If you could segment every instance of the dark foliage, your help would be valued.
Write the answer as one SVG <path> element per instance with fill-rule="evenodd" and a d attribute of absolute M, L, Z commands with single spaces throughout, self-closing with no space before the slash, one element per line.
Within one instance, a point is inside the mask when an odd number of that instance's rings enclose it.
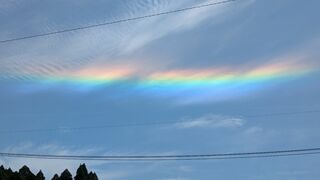
<path fill-rule="evenodd" d="M 52 179 L 53 180 L 59 180 L 59 177 L 56 173 Z"/>
<path fill-rule="evenodd" d="M 85 165 L 86 164 L 81 164 L 83 165 L 80 165 L 79 169 L 78 167 L 77 173 L 75 177 L 75 180 L 98 180 L 97 176 L 96 174 L 91 172 L 89 174 Z"/>
<path fill-rule="evenodd" d="M 35 179 L 38 180 L 45 180 L 45 178 L 41 170 L 37 173 L 37 174 Z"/>
<path fill-rule="evenodd" d="M 0 169 L 0 180 L 45 180 L 44 174 L 43 174 L 41 170 L 35 175 L 33 174 L 27 166 L 23 166 L 18 172 L 13 172 L 10 168 L 6 169 L 1 164 Z M 92 172 L 88 172 L 87 168 L 86 168 L 85 164 L 81 164 L 77 171 L 77 173 L 75 177 L 74 176 L 74 180 L 98 180 L 98 178 L 96 174 Z M 73 180 L 72 174 L 70 173 L 68 169 L 67 169 L 62 172 L 60 176 L 56 173 L 52 179 L 53 180 Z"/>
<path fill-rule="evenodd" d="M 70 172 L 66 169 L 66 170 L 63 171 L 60 176 L 59 180 L 72 180 L 72 176 Z"/>

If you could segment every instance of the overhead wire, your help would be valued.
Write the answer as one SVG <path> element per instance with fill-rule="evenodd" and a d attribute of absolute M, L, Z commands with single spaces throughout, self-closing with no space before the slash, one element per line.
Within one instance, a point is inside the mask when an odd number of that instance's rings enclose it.
<path fill-rule="evenodd" d="M 70 160 L 90 160 L 97 161 L 95 160 L 104 161 L 164 161 L 193 160 L 203 160 L 226 159 L 236 159 L 259 158 L 281 157 L 288 156 L 292 156 L 311 155 L 320 154 L 320 148 L 306 148 L 304 149 L 294 149 L 271 151 L 262 151 L 239 153 L 200 154 L 172 155 L 136 155 L 114 156 L 92 156 L 70 155 L 35 154 L 14 153 L 0 152 L 0 156 L 4 157 L 17 158 L 51 159 Z M 168 11 L 130 18 L 123 19 L 90 25 L 73 28 L 54 31 L 26 36 L 0 40 L 0 43 L 5 43 L 22 40 L 53 35 L 92 28 L 125 22 L 139 20 L 152 17 L 171 14 L 186 11 L 208 7 L 221 4 L 233 2 L 238 0 L 225 0 L 201 5 Z M 152 122 L 138 123 L 124 124 L 100 126 L 64 128 L 33 129 L 26 130 L 4 131 L 0 131 L 0 133 L 25 132 L 54 131 L 69 130 L 76 130 L 95 129 L 104 128 L 137 126 L 152 125 L 159 125 L 177 123 L 186 122 L 188 121 L 167 121 L 165 122 Z M 305 113 L 318 113 L 320 110 L 311 110 L 309 111 L 279 113 L 275 113 L 260 115 L 246 116 L 249 117 L 257 117 L 278 116 Z"/>
<path fill-rule="evenodd" d="M 149 126 L 166 125 L 184 123 L 190 122 L 190 120 L 173 120 L 171 121 L 161 121 L 139 122 L 130 123 L 116 124 L 102 124 L 94 126 L 90 126 L 68 127 L 63 127 L 49 128 L 27 129 L 18 129 L 0 130 L 0 134 L 7 133 L 26 133 L 55 132 L 59 132 L 78 131 L 91 130 L 98 129 L 115 128 L 136 127 Z M 256 115 L 243 115 L 238 117 L 245 118 L 256 118 L 267 117 L 284 116 L 295 115 L 299 114 L 320 113 L 320 110 L 307 110 L 303 111 L 299 111 L 283 112 L 271 113 Z"/>
<path fill-rule="evenodd" d="M 10 42 L 17 41 L 34 38 L 47 36 L 64 33 L 76 31 L 104 26 L 109 25 L 139 20 L 158 16 L 167 15 L 175 13 L 193 10 L 208 7 L 229 3 L 233 2 L 238 0 L 226 0 L 222 1 L 215 2 L 199 5 L 184 8 L 167 11 L 156 13 L 140 16 L 129 18 L 112 21 L 101 23 L 84 26 L 73 28 L 60 30 L 48 32 L 37 34 L 12 38 L 8 39 L 0 40 L 0 43 L 6 43 Z"/>
<path fill-rule="evenodd" d="M 292 156 L 311 155 L 320 154 L 320 148 L 306 148 L 302 149 L 289 149 L 285 150 L 265 151 L 246 152 L 242 153 L 241 152 L 233 153 L 227 153 L 205 154 L 196 154 L 174 155 L 126 155 L 104 156 L 98 156 L 92 155 L 94 156 L 84 155 L 85 156 L 77 155 L 62 155 L 42 154 L 8 153 L 4 152 L 0 152 L 0 156 L 4 157 L 17 158 L 25 158 L 40 159 L 63 160 L 81 160 L 104 161 L 167 161 L 190 160 L 201 160 L 236 159 L 259 158 L 281 157 L 288 156 Z"/>

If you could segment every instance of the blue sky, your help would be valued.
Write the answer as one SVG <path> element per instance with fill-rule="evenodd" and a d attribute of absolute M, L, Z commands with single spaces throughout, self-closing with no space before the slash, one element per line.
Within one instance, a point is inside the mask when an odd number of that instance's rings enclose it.
<path fill-rule="evenodd" d="M 275 1 L 239 0 L 232 3 L 186 12 L 56 35 L 0 44 L 0 150 L 8 152 L 54 154 L 108 155 L 167 154 L 191 154 L 258 151 L 280 149 L 289 149 L 319 146 L 319 113 L 302 113 L 273 116 L 264 116 L 268 114 L 320 110 L 319 50 L 320 45 L 319 2 L 315 0 L 306 1 L 290 0 Z M 153 0 L 59 1 L 29 1 L 12 0 L 0 2 L 0 40 L 138 16 L 207 3 L 203 0 Z M 318 156 L 304 156 L 267 159 L 250 159 L 221 161 L 124 163 L 85 162 L 103 179 L 203 180 L 212 179 L 269 180 L 317 179 L 320 174 L 319 170 L 320 160 Z M 224 69 L 217 74 L 234 73 L 239 76 L 266 67 L 279 67 L 292 73 L 284 77 L 280 76 L 265 80 L 248 82 L 246 78 L 221 86 L 191 86 L 172 83 L 153 86 L 140 85 L 141 79 L 166 72 L 177 72 L 188 70 L 186 74 L 195 77 L 205 70 Z M 87 75 L 97 76 L 97 67 L 104 73 L 121 71 L 133 67 L 134 72 L 128 75 L 129 81 L 104 84 L 65 81 L 51 82 L 47 77 L 64 77 L 93 68 Z M 49 177 L 54 172 L 68 168 L 74 171 L 80 161 L 14 159 L 0 157 L 0 163 L 16 169 L 25 163 L 35 170 L 42 169 Z M 78 131 L 62 129 L 66 128 L 118 124 L 161 122 L 166 121 L 184 121 L 180 123 L 136 127 L 106 128 Z M 7 130 L 45 129 L 61 127 L 61 131 L 24 133 L 3 133 Z M 300 70 L 311 70 L 300 75 Z M 164 79 L 168 82 L 173 79 Z"/>

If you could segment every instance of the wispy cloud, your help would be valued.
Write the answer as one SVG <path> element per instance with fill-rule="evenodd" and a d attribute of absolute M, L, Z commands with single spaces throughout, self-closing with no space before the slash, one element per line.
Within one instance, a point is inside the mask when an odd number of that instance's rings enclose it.
<path fill-rule="evenodd" d="M 244 120 L 240 118 L 230 117 L 215 115 L 210 114 L 201 117 L 186 121 L 186 122 L 177 123 L 175 126 L 179 128 L 185 129 L 192 128 L 237 128 L 242 126 L 245 124 L 245 120 Z"/>
<path fill-rule="evenodd" d="M 21 0 L 8 0 L 4 1 L 1 1 L 0 6 L 0 14 L 4 14 L 8 11 L 13 10 L 18 4 L 22 2 Z"/>
<path fill-rule="evenodd" d="M 22 67 L 27 67 L 30 71 L 50 74 L 63 71 L 67 69 L 72 69 L 97 63 L 103 62 L 109 65 L 119 61 L 119 56 L 126 56 L 150 43 L 168 35 L 190 29 L 201 24 L 207 20 L 211 20 L 210 22 L 220 21 L 233 9 L 226 5 L 218 5 L 214 7 L 206 8 L 165 16 L 161 16 L 134 22 L 118 24 L 117 25 L 82 31 L 41 38 L 15 43 L 14 46 L 7 46 L 1 54 L 0 71 L 5 72 L 10 72 L 15 70 L 26 71 Z M 122 18 L 135 17 L 147 14 L 162 12 L 205 3 L 208 1 L 202 1 L 195 3 L 191 0 L 183 1 L 155 1 L 147 0 L 147 1 L 124 4 L 117 11 L 123 12 L 119 18 L 111 17 L 105 21 Z M 123 64 L 134 61 L 133 59 L 120 59 Z M 236 7 L 239 8 L 242 6 L 246 7 L 250 1 L 245 1 Z M 36 27 L 46 26 L 43 22 Z M 100 23 L 93 20 L 90 24 Z M 51 13 L 46 15 L 50 17 Z M 20 53 L 11 53 L 18 51 Z M 55 30 L 55 27 L 50 28 Z"/>
<path fill-rule="evenodd" d="M 173 177 L 175 178 L 170 178 L 160 179 L 163 180 L 191 180 L 191 179 L 183 177 Z"/>
<path fill-rule="evenodd" d="M 249 127 L 249 128 L 245 130 L 245 134 L 252 135 L 254 135 L 263 131 L 263 128 L 255 126 L 253 127 Z"/>
<path fill-rule="evenodd" d="M 225 13 L 230 11 L 231 9 L 224 5 L 218 6 L 220 5 L 213 7 L 200 9 L 181 13 L 173 14 L 166 16 L 162 16 L 150 19 L 145 21 L 141 21 L 135 25 L 132 31 L 124 36 L 124 39 L 129 40 L 123 48 L 124 52 L 131 52 L 151 42 L 167 35 L 171 33 L 175 33 L 187 30 L 202 23 L 208 19 L 213 18 L 213 22 L 217 21 L 219 20 L 214 18 L 221 18 L 221 15 L 225 15 Z M 213 1 L 203 1 L 196 3 L 189 0 L 185 1 L 172 1 L 165 6 L 162 6 L 162 9 L 155 6 L 148 10 L 143 13 L 149 14 L 156 12 L 162 12 L 170 10 L 179 9 L 179 8 L 193 6 L 202 4 Z M 141 15 L 140 12 L 135 15 Z"/>

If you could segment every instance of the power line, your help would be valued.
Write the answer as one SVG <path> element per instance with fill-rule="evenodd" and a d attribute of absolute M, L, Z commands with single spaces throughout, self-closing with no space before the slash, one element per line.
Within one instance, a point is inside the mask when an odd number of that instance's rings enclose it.
<path fill-rule="evenodd" d="M 238 153 L 229 153 L 207 154 L 198 154 L 176 155 L 128 155 L 122 156 L 124 155 L 118 156 L 90 156 L 68 155 L 60 155 L 38 154 L 31 154 L 9 153 L 1 152 L 0 156 L 6 157 L 17 158 L 30 158 L 35 159 L 68 160 L 81 160 L 104 161 L 167 161 L 172 160 L 176 161 L 181 160 L 204 160 L 227 159 L 237 159 L 260 158 L 280 157 L 289 156 L 294 156 L 311 155 L 320 154 L 320 148 L 307 148 L 303 149 L 293 149 L 270 151 L 262 151 Z"/>
<path fill-rule="evenodd" d="M 189 161 L 210 160 L 225 160 L 244 159 L 248 159 L 267 158 L 280 157 L 297 156 L 312 155 L 316 155 L 320 154 L 320 152 L 306 152 L 304 153 L 292 153 L 268 155 L 258 155 L 244 156 L 216 157 L 209 157 L 189 158 L 156 158 L 136 159 L 123 159 L 125 158 L 117 159 L 112 158 L 108 159 L 102 159 L 82 158 L 73 159 L 71 158 L 55 158 L 43 157 L 39 158 L 35 157 L 26 157 L 8 156 L 6 157 L 13 158 L 22 158 L 33 159 L 54 160 L 68 160 L 81 161 L 79 160 L 86 161 L 107 161 L 111 162 L 114 161 L 129 162 L 140 161 L 138 162 L 151 161 Z"/>
<path fill-rule="evenodd" d="M 285 112 L 272 113 L 270 113 L 255 115 L 249 115 L 244 117 L 250 118 L 261 117 L 265 117 L 280 116 L 293 115 L 302 114 L 315 113 L 319 113 L 320 111 L 320 110 L 307 110 L 303 111 Z"/>
<path fill-rule="evenodd" d="M 2 133 L 30 133 L 51 132 L 72 131 L 80 131 L 98 129 L 115 128 L 136 127 L 148 126 L 165 125 L 184 123 L 190 122 L 191 121 L 181 120 L 174 120 L 170 121 L 163 121 L 143 122 L 130 123 L 118 124 L 111 124 L 95 126 L 91 126 L 73 127 L 69 127 L 51 128 L 31 129 L 11 130 L 13 129 L 8 130 L 4 130 L 0 131 L 0 135 Z M 243 116 L 241 117 L 248 118 L 256 118 L 267 117 L 284 116 L 301 114 L 314 113 L 320 113 L 320 110 L 304 110 L 306 111 L 284 112 L 272 113 L 256 115 L 249 115 Z"/>
<path fill-rule="evenodd" d="M 82 30 L 92 28 L 109 25 L 121 23 L 149 18 L 159 16 L 171 14 L 181 12 L 193 10 L 212 6 L 233 2 L 238 0 L 223 0 L 225 1 L 214 2 L 196 6 L 187 7 L 185 8 L 168 11 L 140 16 L 112 21 L 96 24 L 67 29 L 60 30 L 54 31 L 38 34 L 8 39 L 2 40 L 1 39 L 0 43 L 5 43 L 22 40 L 34 38 L 39 37 L 47 36 L 64 33 L 69 32 Z"/>
<path fill-rule="evenodd" d="M 262 117 L 269 116 L 274 116 L 291 115 L 309 113 L 319 113 L 320 111 L 320 109 L 308 109 L 306 110 L 296 111 L 278 112 L 272 113 L 256 114 L 252 114 L 244 115 L 242 116 L 249 117 L 259 117 L 264 116 Z M 35 117 L 33 116 L 41 117 L 48 114 L 49 113 L 40 113 L 30 112 L 28 113 L 9 113 L 1 114 L 1 117 L 22 117 L 20 116 L 27 117 Z M 68 116 L 79 115 L 84 115 L 84 116 L 88 115 L 96 117 L 98 117 L 102 115 L 105 115 L 106 113 L 102 111 L 97 111 L 99 112 L 77 112 L 76 114 L 72 113 L 67 113 Z M 49 115 L 52 117 L 51 115 L 57 115 L 60 113 L 52 113 Z M 319 107 L 314 107 L 317 108 Z M 61 111 L 60 114 L 62 113 Z M 55 117 L 57 116 L 53 116 Z"/>

